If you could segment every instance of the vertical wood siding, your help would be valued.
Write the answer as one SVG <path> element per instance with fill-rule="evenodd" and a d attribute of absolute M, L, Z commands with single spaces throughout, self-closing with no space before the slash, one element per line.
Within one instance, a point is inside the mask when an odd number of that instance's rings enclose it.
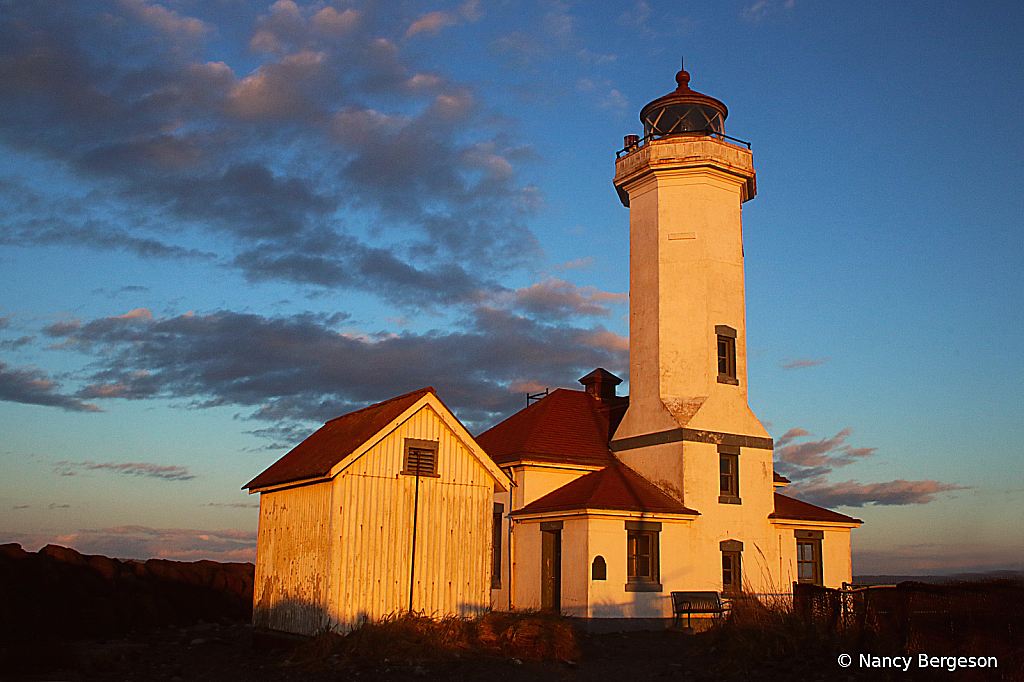
<path fill-rule="evenodd" d="M 412 592 L 412 610 L 433 616 L 478 614 L 488 608 L 490 597 L 491 516 L 494 480 L 430 407 L 424 407 L 373 447 L 334 480 L 331 574 L 331 619 L 335 628 L 345 632 L 368 618 L 373 620 L 408 610 L 410 601 L 410 570 L 416 478 L 401 474 L 405 438 L 439 441 L 437 477 L 420 477 L 414 585 Z"/>
<path fill-rule="evenodd" d="M 308 635 L 316 634 L 327 625 L 326 595 L 328 589 L 331 483 L 325 482 L 291 489 L 261 494 L 254 590 L 253 622 L 255 626 Z"/>

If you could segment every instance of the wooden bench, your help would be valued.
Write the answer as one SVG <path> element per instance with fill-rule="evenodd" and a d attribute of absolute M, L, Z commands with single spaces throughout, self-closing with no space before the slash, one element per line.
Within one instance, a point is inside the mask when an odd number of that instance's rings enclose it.
<path fill-rule="evenodd" d="M 729 605 L 727 600 L 723 602 L 718 592 L 712 591 L 671 591 L 673 614 L 673 627 L 677 627 L 684 613 L 687 618 L 687 628 L 691 627 L 689 618 L 693 614 L 710 614 L 717 618 L 726 614 L 729 609 Z"/>

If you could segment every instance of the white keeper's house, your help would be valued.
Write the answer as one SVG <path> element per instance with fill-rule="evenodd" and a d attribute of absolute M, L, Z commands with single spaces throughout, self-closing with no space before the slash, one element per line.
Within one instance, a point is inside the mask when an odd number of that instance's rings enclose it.
<path fill-rule="evenodd" d="M 261 495 L 253 621 L 260 627 L 306 634 L 329 629 L 345 631 L 364 621 L 407 610 L 436 615 L 471 615 L 489 609 L 553 609 L 585 620 L 594 629 L 661 627 L 672 617 L 671 591 L 776 594 L 790 591 L 793 581 L 837 587 L 852 580 L 850 534 L 862 521 L 778 493 L 789 482 L 773 472 L 772 439 L 748 406 L 741 206 L 756 195 L 750 147 L 724 135 L 725 104 L 688 88 L 689 73 L 679 71 L 676 90 L 647 104 L 640 112 L 644 136 L 629 136 L 616 161 L 614 185 L 630 216 L 630 396 L 615 396 L 620 379 L 600 367 L 579 380 L 585 390 L 557 389 L 474 439 L 429 387 L 333 419 L 244 487 Z"/>

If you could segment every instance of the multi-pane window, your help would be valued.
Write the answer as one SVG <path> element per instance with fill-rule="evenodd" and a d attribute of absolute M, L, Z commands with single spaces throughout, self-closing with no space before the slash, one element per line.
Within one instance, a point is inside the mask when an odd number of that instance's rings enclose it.
<path fill-rule="evenodd" d="M 437 468 L 438 442 L 407 438 L 405 442 L 405 450 L 402 474 L 406 475 L 436 477 L 438 476 Z"/>
<path fill-rule="evenodd" d="M 719 503 L 740 504 L 739 489 L 739 447 L 719 445 L 718 449 L 719 459 L 719 476 L 720 488 Z"/>
<path fill-rule="evenodd" d="M 736 496 L 737 490 L 736 480 L 737 476 L 737 459 L 735 455 L 723 455 L 720 455 L 720 491 L 722 495 Z"/>
<path fill-rule="evenodd" d="M 654 573 L 653 550 L 655 541 L 653 533 L 635 532 L 628 532 L 627 568 L 628 578 L 636 580 L 657 580 Z"/>
<path fill-rule="evenodd" d="M 503 504 L 495 503 L 493 508 L 492 523 L 492 566 L 491 589 L 501 589 L 501 552 L 502 528 L 504 508 Z"/>
<path fill-rule="evenodd" d="M 822 564 L 822 541 L 823 533 L 819 531 L 796 531 L 797 553 L 797 576 L 798 582 L 819 585 L 823 585 Z"/>
<path fill-rule="evenodd" d="M 720 543 L 720 548 L 722 552 L 722 573 L 723 593 L 737 593 L 742 591 L 742 577 L 741 556 L 743 543 L 736 540 L 725 540 Z"/>
<path fill-rule="evenodd" d="M 716 325 L 717 349 L 718 383 L 737 384 L 736 346 L 737 330 L 725 325 Z"/>
<path fill-rule="evenodd" d="M 626 591 L 661 591 L 659 563 L 659 536 L 662 524 L 656 522 L 626 521 L 627 541 L 626 563 L 627 567 Z"/>

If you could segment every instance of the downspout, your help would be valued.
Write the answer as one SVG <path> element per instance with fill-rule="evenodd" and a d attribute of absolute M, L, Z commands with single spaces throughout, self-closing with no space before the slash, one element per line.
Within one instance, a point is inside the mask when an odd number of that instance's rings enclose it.
<path fill-rule="evenodd" d="M 414 512 L 413 517 L 411 547 L 410 573 L 409 604 L 408 610 L 411 615 L 413 611 L 414 580 L 415 568 L 416 534 L 417 530 L 418 512 L 418 504 L 419 482 L 420 478 L 418 465 L 415 472 Z"/>
<path fill-rule="evenodd" d="M 509 576 L 508 607 L 510 612 L 514 609 L 513 598 L 514 585 L 515 585 L 514 579 L 515 573 L 514 569 L 513 550 L 513 526 L 515 522 L 510 516 L 509 521 L 509 556 L 508 560 L 509 568 Z"/>
<path fill-rule="evenodd" d="M 509 489 L 509 509 L 508 548 L 508 573 L 509 577 L 508 582 L 508 608 L 511 613 L 514 607 L 513 598 L 515 579 L 514 560 L 513 526 L 515 522 L 511 515 L 514 497 L 513 490 L 515 483 L 513 475 L 514 469 L 510 468 L 506 473 L 514 484 Z"/>

